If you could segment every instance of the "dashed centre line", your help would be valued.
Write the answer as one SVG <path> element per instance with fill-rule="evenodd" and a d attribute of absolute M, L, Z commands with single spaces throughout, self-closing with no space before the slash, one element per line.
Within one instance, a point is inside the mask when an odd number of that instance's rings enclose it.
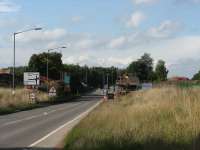
<path fill-rule="evenodd" d="M 4 127 L 10 125 L 11 125 L 25 121 L 31 120 L 37 118 L 44 116 L 46 116 L 50 114 L 55 113 L 55 112 L 64 110 L 67 108 L 61 108 L 59 109 L 53 110 L 46 112 L 41 113 L 43 114 L 35 115 L 31 116 L 26 118 L 13 121 L 8 122 L 4 124 L 1 126 L 0 127 Z M 74 108 L 76 106 L 80 104 L 75 104 L 77 105 L 73 105 Z"/>

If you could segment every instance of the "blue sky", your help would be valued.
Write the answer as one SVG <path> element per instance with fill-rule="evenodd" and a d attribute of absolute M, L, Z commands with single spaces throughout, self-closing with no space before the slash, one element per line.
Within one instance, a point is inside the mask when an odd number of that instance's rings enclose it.
<path fill-rule="evenodd" d="M 198 21 L 200 17 L 200 0 L 109 0 L 28 0 L 0 0 L 0 68 L 12 65 L 12 33 L 18 31 L 34 27 L 43 27 L 43 31 L 34 32 L 30 32 L 17 36 L 17 65 L 23 65 L 28 63 L 28 60 L 32 54 L 42 52 L 46 49 L 62 45 L 68 45 L 68 49 L 62 51 L 63 55 L 63 61 L 66 63 L 77 63 L 81 65 L 98 66 L 110 66 L 114 65 L 120 67 L 126 67 L 131 61 L 135 60 L 145 52 L 150 53 L 156 62 L 160 59 L 164 59 L 170 71 L 170 76 L 181 75 L 190 77 L 200 69 L 200 22 Z"/>

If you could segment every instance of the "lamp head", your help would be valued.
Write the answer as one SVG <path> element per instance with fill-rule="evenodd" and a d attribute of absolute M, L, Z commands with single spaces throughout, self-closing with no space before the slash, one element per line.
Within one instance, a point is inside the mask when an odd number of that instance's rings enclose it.
<path fill-rule="evenodd" d="M 34 28 L 34 30 L 38 30 L 36 31 L 41 30 L 42 30 L 42 28 Z"/>

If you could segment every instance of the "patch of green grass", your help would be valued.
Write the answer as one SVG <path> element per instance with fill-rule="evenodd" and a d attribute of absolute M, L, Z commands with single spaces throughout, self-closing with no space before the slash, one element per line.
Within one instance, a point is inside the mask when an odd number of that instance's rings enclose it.
<path fill-rule="evenodd" d="M 68 135 L 66 139 L 65 149 L 68 150 L 200 150 L 200 88 L 189 88 L 191 89 L 181 88 L 169 87 L 167 88 L 157 88 L 146 91 L 141 91 L 132 93 L 127 96 L 120 98 L 113 102 L 104 103 L 78 124 Z"/>
<path fill-rule="evenodd" d="M 76 98 L 74 95 L 62 96 L 51 98 L 48 97 L 47 93 L 46 93 L 39 91 L 38 90 L 37 97 L 37 101 L 33 101 L 29 99 L 29 92 L 25 89 L 21 88 L 17 88 L 15 96 L 13 96 L 10 89 L 6 88 L 0 88 L 0 115 L 6 115 L 4 114 L 14 113 L 19 111 L 30 110 L 36 108 L 47 106 L 51 104 L 55 104 L 65 102 L 73 99 Z"/>
<path fill-rule="evenodd" d="M 46 93 L 40 92 L 37 93 L 37 95 L 38 101 L 31 101 L 29 98 L 29 94 L 27 90 L 22 88 L 20 88 L 16 89 L 16 93 L 15 96 L 13 96 L 10 89 L 4 88 L 0 88 L 0 115 L 17 112 L 18 111 L 20 111 L 32 109 L 40 106 L 41 105 L 36 102 L 47 102 L 48 101 L 48 97 Z"/>
<path fill-rule="evenodd" d="M 186 82 L 179 82 L 181 83 L 177 83 L 177 86 L 181 88 L 189 88 L 200 87 L 200 83 L 196 83 Z"/>
<path fill-rule="evenodd" d="M 0 115 L 3 115 L 17 112 L 22 111 L 29 110 L 40 107 L 40 106 L 41 105 L 37 104 L 33 103 L 35 104 L 21 105 L 14 106 L 2 107 L 0 109 Z"/>

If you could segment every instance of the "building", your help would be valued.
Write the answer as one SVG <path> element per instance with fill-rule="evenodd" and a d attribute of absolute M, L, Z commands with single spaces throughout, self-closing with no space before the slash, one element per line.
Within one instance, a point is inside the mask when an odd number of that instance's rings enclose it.
<path fill-rule="evenodd" d="M 12 75 L 10 71 L 10 69 L 0 69 L 0 86 L 10 86 L 11 84 L 12 79 Z"/>
<path fill-rule="evenodd" d="M 186 77 L 181 77 L 175 76 L 177 77 L 172 77 L 167 80 L 172 81 L 177 81 L 175 82 L 180 81 L 190 81 L 190 79 Z"/>

